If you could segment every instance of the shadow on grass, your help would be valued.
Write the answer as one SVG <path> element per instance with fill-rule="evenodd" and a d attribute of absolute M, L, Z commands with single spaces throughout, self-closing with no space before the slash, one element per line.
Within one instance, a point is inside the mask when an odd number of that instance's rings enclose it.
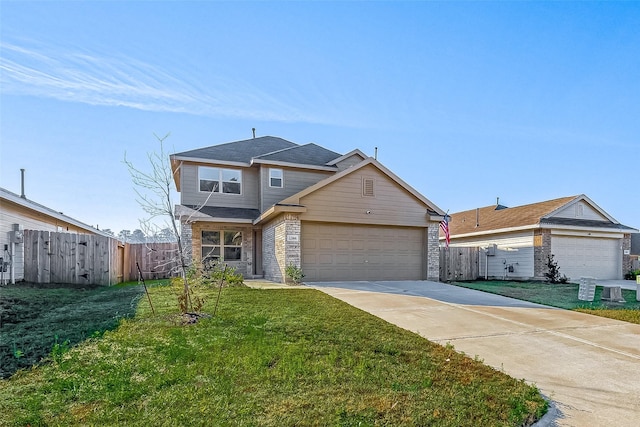
<path fill-rule="evenodd" d="M 91 337 L 96 337 L 118 326 L 120 319 L 133 316 L 139 299 L 143 296 L 143 287 L 136 285 L 120 285 L 111 287 L 79 286 L 56 284 L 36 285 L 25 283 L 0 288 L 0 378 L 7 378 L 20 369 L 31 367 L 50 355 L 53 349 L 58 353 L 66 351 L 70 347 Z"/>

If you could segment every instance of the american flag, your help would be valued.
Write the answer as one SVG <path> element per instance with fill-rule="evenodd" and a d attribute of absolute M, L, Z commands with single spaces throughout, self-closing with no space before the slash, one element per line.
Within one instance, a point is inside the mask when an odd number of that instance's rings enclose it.
<path fill-rule="evenodd" d="M 445 236 L 446 247 L 448 248 L 449 246 L 450 240 L 449 227 L 448 223 L 447 216 L 445 216 L 444 220 L 440 222 L 440 228 L 443 232 Z"/>

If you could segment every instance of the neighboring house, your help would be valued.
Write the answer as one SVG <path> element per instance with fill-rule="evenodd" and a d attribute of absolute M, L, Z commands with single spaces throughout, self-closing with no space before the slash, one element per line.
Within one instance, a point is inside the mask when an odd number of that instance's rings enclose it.
<path fill-rule="evenodd" d="M 182 225 L 183 236 L 190 244 L 194 260 L 221 259 L 247 277 L 261 277 L 278 282 L 286 281 L 285 268 L 290 265 L 302 268 L 306 281 L 393 279 L 439 279 L 438 226 L 444 212 L 374 159 L 356 149 L 343 155 L 313 144 L 299 145 L 277 137 L 265 136 L 170 155 L 176 184 L 182 202 L 174 210 Z"/>
<path fill-rule="evenodd" d="M 548 271 L 547 264 L 548 256 L 553 255 L 560 268 L 560 272 L 575 281 L 584 275 L 601 279 L 621 279 L 631 266 L 630 250 L 631 242 L 631 233 L 637 231 L 618 222 L 585 195 L 579 195 L 509 208 L 499 204 L 452 214 L 449 221 L 451 246 L 471 246 L 484 248 L 479 259 L 481 276 L 515 279 L 544 279 L 544 274 Z"/>
<path fill-rule="evenodd" d="M 630 251 L 631 257 L 631 270 L 636 270 L 640 269 L 640 233 L 631 233 L 631 247 Z"/>
<path fill-rule="evenodd" d="M 5 267 L 4 279 L 14 281 L 22 280 L 24 276 L 24 245 L 22 234 L 24 230 L 34 230 L 58 232 L 65 232 L 108 236 L 92 226 L 83 223 L 54 210 L 28 199 L 23 195 L 18 195 L 0 187 L 0 249 L 2 253 L 3 262 L 8 263 Z"/>

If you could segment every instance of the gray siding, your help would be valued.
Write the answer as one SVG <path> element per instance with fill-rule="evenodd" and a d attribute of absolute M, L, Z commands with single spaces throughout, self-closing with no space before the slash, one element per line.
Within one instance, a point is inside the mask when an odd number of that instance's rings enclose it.
<path fill-rule="evenodd" d="M 240 169 L 242 172 L 242 195 L 201 192 L 199 191 L 198 172 L 198 165 L 182 163 L 181 172 L 181 204 L 188 205 L 200 205 L 242 208 L 259 209 L 259 196 L 258 173 L 257 169 L 249 168 L 239 168 L 225 167 L 231 169 Z"/>
<path fill-rule="evenodd" d="M 269 186 L 269 166 L 266 165 L 261 167 L 260 173 L 262 185 L 262 202 L 260 208 L 261 212 L 284 199 L 301 191 L 310 186 L 315 184 L 320 181 L 333 175 L 332 172 L 302 170 L 298 169 L 290 169 L 275 167 L 283 170 L 284 182 L 283 188 L 273 188 Z"/>

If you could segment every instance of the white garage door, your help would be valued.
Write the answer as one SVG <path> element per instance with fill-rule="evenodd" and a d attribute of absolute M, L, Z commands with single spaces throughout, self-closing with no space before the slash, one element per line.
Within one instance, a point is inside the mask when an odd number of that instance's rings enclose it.
<path fill-rule="evenodd" d="M 582 276 L 588 276 L 600 279 L 622 279 L 621 254 L 621 240 L 617 239 L 552 236 L 551 249 L 560 268 L 560 272 L 575 281 Z"/>
<path fill-rule="evenodd" d="M 302 222 L 302 264 L 305 280 L 312 281 L 357 280 L 420 280 L 425 277 L 424 268 L 426 264 L 425 251 L 425 229 L 418 228 L 396 227 L 364 226 Z"/>

